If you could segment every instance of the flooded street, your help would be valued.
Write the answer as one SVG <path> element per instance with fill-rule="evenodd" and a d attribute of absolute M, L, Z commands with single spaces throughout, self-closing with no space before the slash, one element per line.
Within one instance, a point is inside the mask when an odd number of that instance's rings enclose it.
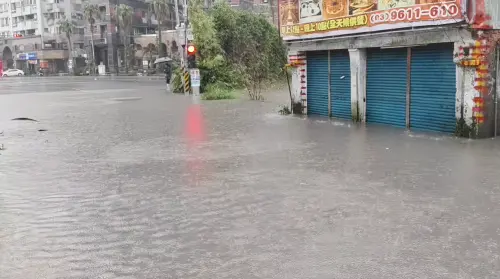
<path fill-rule="evenodd" d="M 230 278 L 324 279 L 341 278 L 397 279 L 406 278 L 499 278 L 500 267 L 500 140 L 469 140 L 409 133 L 404 130 L 373 126 L 364 127 L 348 122 L 277 115 L 274 102 L 224 101 L 202 102 L 198 108 L 189 96 L 166 94 L 161 81 L 70 78 L 0 79 L 0 144 L 6 149 L 0 152 L 0 279 L 107 278 L 195 278 L 199 279 Z M 18 117 L 29 117 L 38 121 L 11 121 Z"/>

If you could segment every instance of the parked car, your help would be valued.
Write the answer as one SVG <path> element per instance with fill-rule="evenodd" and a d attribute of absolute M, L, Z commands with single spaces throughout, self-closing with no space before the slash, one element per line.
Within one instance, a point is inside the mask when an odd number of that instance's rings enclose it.
<path fill-rule="evenodd" d="M 3 77 L 7 77 L 20 76 L 24 76 L 25 74 L 22 70 L 16 69 L 9 69 L 3 72 Z"/>

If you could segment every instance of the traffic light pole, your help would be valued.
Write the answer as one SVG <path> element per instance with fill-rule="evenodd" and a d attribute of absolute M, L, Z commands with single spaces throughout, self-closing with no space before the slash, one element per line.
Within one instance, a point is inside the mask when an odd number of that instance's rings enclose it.
<path fill-rule="evenodd" d="M 188 0 L 184 0 L 183 3 L 183 15 L 184 33 L 184 37 L 183 50 L 181 58 L 182 74 L 181 80 L 182 80 L 184 92 L 185 94 L 189 94 L 189 77 L 187 61 L 187 46 L 188 48 L 187 41 L 187 18 L 188 14 L 187 13 L 188 9 L 187 6 Z M 177 3 L 181 0 L 173 0 Z M 178 9 L 176 9 L 177 15 L 178 13 Z"/>
<path fill-rule="evenodd" d="M 189 80 L 192 93 L 197 101 L 200 94 L 201 77 L 199 69 L 196 66 L 196 47 L 189 43 L 188 37 L 189 19 L 188 0 L 184 0 L 184 40 L 183 63 L 184 67 L 189 70 Z M 187 94 L 190 92 L 184 92 Z M 186 82 L 186 80 L 183 81 Z"/>
<path fill-rule="evenodd" d="M 184 0 L 184 39 L 184 45 L 187 47 L 185 47 L 183 55 L 184 61 L 186 61 L 187 55 L 187 48 L 188 44 L 187 31 L 189 23 L 188 15 L 189 17 L 188 10 L 188 0 Z"/>

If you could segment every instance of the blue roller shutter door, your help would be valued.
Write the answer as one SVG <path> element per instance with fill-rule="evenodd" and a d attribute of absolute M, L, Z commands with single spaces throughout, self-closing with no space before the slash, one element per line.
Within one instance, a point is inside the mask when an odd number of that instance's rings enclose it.
<path fill-rule="evenodd" d="M 352 119 L 351 108 L 351 89 L 350 66 L 349 54 L 347 50 L 341 50 L 337 51 L 331 51 L 330 56 L 330 64 L 331 76 L 330 80 L 331 100 L 331 112 L 333 117 L 348 119 Z"/>
<path fill-rule="evenodd" d="M 309 52 L 306 54 L 307 58 L 307 109 L 308 115 L 313 115 L 328 116 L 328 51 L 322 51 L 320 52 Z"/>
<path fill-rule="evenodd" d="M 400 49 L 376 49 L 368 51 L 367 60 L 367 74 L 366 97 L 366 118 L 367 122 L 391 125 L 399 127 L 406 127 L 406 102 L 407 80 L 407 48 Z"/>
<path fill-rule="evenodd" d="M 456 90 L 456 66 L 453 61 L 453 45 L 449 44 L 439 44 L 416 48 L 412 48 L 411 71 L 410 128 L 418 130 L 425 130 L 450 133 L 454 133 L 456 126 L 455 108 Z"/>

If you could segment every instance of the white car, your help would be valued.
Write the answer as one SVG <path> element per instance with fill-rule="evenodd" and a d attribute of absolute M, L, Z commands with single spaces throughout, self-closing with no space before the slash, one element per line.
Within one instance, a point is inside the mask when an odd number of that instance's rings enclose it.
<path fill-rule="evenodd" d="M 9 69 L 3 72 L 3 77 L 7 77 L 20 76 L 24 76 L 24 72 L 22 70 L 16 69 Z"/>

